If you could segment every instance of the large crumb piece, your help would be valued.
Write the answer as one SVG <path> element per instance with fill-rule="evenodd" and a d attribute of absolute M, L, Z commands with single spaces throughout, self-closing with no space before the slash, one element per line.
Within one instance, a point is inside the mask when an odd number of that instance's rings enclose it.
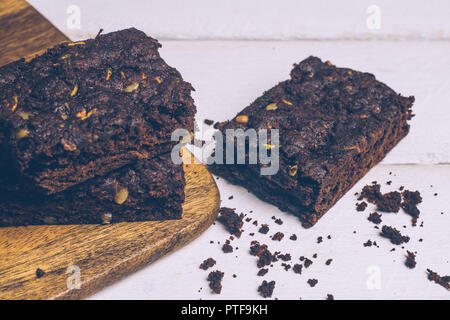
<path fill-rule="evenodd" d="M 235 211 L 235 209 L 228 208 L 226 207 L 222 207 L 219 211 L 219 216 L 217 220 L 222 223 L 230 234 L 232 234 L 239 238 L 241 236 L 242 232 L 241 227 L 242 229 L 243 223 L 242 219 Z"/>
<path fill-rule="evenodd" d="M 410 238 L 408 236 L 404 236 L 396 229 L 392 227 L 384 225 L 382 228 L 381 236 L 390 239 L 391 243 L 398 245 L 409 242 Z"/>
<path fill-rule="evenodd" d="M 413 252 L 407 251 L 407 257 L 406 255 L 405 265 L 409 268 L 411 269 L 415 268 L 416 264 L 416 256 Z"/>
<path fill-rule="evenodd" d="M 272 296 L 273 291 L 275 287 L 275 281 L 272 281 L 268 282 L 264 280 L 260 286 L 258 287 L 258 291 L 262 297 L 267 298 Z"/>
<path fill-rule="evenodd" d="M 412 226 L 416 226 L 418 218 L 420 214 L 420 210 L 417 207 L 418 204 L 422 202 L 422 198 L 419 191 L 414 191 L 406 190 L 402 192 L 403 200 L 401 204 L 402 209 L 409 215 L 412 217 Z"/>
<path fill-rule="evenodd" d="M 258 242 L 256 241 L 252 241 L 250 249 L 250 254 L 259 258 L 257 262 L 257 267 L 260 268 L 269 265 L 273 262 L 274 262 L 278 261 L 277 254 L 272 254 L 268 249 L 267 245 L 263 244 L 262 245 Z"/>
<path fill-rule="evenodd" d="M 216 262 L 213 258 L 209 258 L 205 260 L 204 260 L 199 267 L 200 269 L 205 270 L 206 270 L 211 267 L 215 265 L 216 263 Z"/>

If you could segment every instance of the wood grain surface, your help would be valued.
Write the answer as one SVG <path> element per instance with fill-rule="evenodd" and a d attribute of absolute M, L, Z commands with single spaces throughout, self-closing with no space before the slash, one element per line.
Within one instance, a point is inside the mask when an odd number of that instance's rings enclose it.
<path fill-rule="evenodd" d="M 186 198 L 183 208 L 183 218 L 179 220 L 113 224 L 104 226 L 99 225 L 39 226 L 0 228 L 0 299 L 77 299 L 86 297 L 113 282 L 193 240 L 210 226 L 216 218 L 220 202 L 220 196 L 215 182 L 205 166 L 192 161 L 192 156 L 187 150 L 183 150 L 184 167 L 186 182 L 185 194 Z M 0 65 L 45 49 L 67 39 L 37 12 L 23 1 L 0 0 Z M 39 268 L 46 274 L 38 278 L 35 271 Z"/>

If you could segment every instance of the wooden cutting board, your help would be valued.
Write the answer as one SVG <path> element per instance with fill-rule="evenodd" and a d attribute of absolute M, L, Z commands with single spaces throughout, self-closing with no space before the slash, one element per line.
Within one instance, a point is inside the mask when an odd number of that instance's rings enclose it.
<path fill-rule="evenodd" d="M 98 225 L 38 226 L 8 228 L 0 228 L 0 299 L 78 299 L 88 296 L 128 274 L 187 244 L 208 228 L 216 219 L 220 202 L 220 196 L 214 180 L 205 166 L 192 161 L 192 156 L 187 150 L 183 150 L 185 176 L 187 184 L 185 190 L 186 199 L 183 208 L 183 218 L 179 220 L 156 222 L 122 223 L 104 226 Z M 24 1 L 0 0 L 0 65 L 10 62 L 22 57 L 27 57 L 68 39 L 28 4 Z M 35 273 L 38 268 L 44 271 L 45 275 L 38 278 Z M 193 164 L 188 164 L 187 158 Z"/>

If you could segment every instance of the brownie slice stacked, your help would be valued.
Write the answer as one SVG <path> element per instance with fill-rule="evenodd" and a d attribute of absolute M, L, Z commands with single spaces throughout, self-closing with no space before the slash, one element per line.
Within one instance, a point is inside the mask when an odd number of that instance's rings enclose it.
<path fill-rule="evenodd" d="M 288 211 L 300 217 L 305 227 L 310 227 L 372 167 L 380 161 L 409 131 L 408 121 L 411 117 L 411 108 L 415 97 L 402 97 L 384 84 L 376 80 L 373 75 L 345 68 L 338 68 L 315 57 L 309 57 L 294 67 L 289 80 L 280 83 L 266 92 L 238 114 L 233 120 L 219 123 L 217 128 L 225 135 L 227 129 L 279 129 L 279 145 L 267 144 L 267 150 L 276 148 L 279 152 L 279 171 L 273 175 L 260 175 L 260 169 L 265 165 L 260 162 L 249 165 L 248 144 L 246 150 L 246 164 L 214 164 L 210 166 L 212 172 L 247 188 L 262 199 L 274 204 L 284 211 Z M 226 149 L 224 145 L 224 158 Z"/>
<path fill-rule="evenodd" d="M 196 108 L 191 96 L 192 86 L 183 80 L 179 72 L 168 65 L 159 55 L 160 44 L 140 31 L 132 28 L 78 42 L 60 44 L 28 62 L 21 60 L 0 67 L 0 199 L 0 226 L 34 224 L 101 223 L 180 218 L 184 192 L 184 179 L 182 166 L 173 164 L 168 154 L 176 142 L 171 141 L 171 134 L 177 127 L 193 131 Z"/>

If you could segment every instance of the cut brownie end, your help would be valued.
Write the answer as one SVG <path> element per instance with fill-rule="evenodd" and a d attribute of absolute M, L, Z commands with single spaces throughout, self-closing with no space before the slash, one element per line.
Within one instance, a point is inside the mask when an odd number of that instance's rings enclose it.
<path fill-rule="evenodd" d="M 0 192 L 0 227 L 11 226 L 53 224 L 106 224 L 125 221 L 136 221 L 159 220 L 180 219 L 182 214 L 182 205 L 184 201 L 184 189 L 185 183 L 182 165 L 174 165 L 169 154 L 165 154 L 154 159 L 142 160 L 135 164 L 126 166 L 116 170 L 103 177 L 96 177 L 63 192 L 48 196 L 42 196 L 30 199 L 7 192 Z"/>
<path fill-rule="evenodd" d="M 238 114 L 233 120 L 219 123 L 216 127 L 225 135 L 227 129 L 279 129 L 280 145 L 270 146 L 279 150 L 279 171 L 274 175 L 264 176 L 259 173 L 264 164 L 260 163 L 248 165 L 236 164 L 214 164 L 210 166 L 212 172 L 246 188 L 262 199 L 274 204 L 284 211 L 289 211 L 300 217 L 305 227 L 310 227 L 372 167 L 380 161 L 409 131 L 407 120 L 411 119 L 411 107 L 415 97 L 402 97 L 384 84 L 376 80 L 372 74 L 359 72 L 345 68 L 338 68 L 315 57 L 310 57 L 294 67 L 291 73 L 291 79 L 280 83 L 266 92 Z M 245 162 L 249 164 L 248 141 Z M 223 159 L 227 159 L 225 146 Z"/>
<path fill-rule="evenodd" d="M 136 29 L 132 28 L 99 36 L 95 39 L 58 45 L 28 62 L 21 60 L 11 63 L 0 68 L 0 153 L 1 173 L 8 173 L 5 178 L 10 191 L 30 189 L 34 192 L 51 194 L 62 191 L 97 175 L 102 175 L 138 159 L 149 158 L 170 150 L 175 143 L 170 141 L 172 132 L 179 127 L 193 132 L 195 109 L 191 96 L 192 86 L 183 80 L 179 72 L 165 63 L 158 53 L 160 43 Z"/>

